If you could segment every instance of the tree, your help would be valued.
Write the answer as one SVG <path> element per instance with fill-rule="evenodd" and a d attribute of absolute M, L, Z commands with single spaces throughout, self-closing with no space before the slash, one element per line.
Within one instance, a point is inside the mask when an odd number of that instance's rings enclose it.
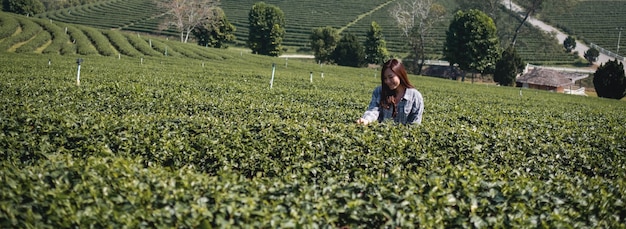
<path fill-rule="evenodd" d="M 3 0 L 3 10 L 7 12 L 10 12 L 18 14 L 27 15 L 32 15 L 44 12 L 45 8 L 42 2 L 38 0 Z"/>
<path fill-rule="evenodd" d="M 446 40 L 444 46 L 444 59 L 448 61 L 451 65 L 458 64 L 459 68 L 467 71 L 484 73 L 485 72 L 491 72 L 495 67 L 495 62 L 499 59 L 500 51 L 499 40 L 497 36 L 496 26 L 491 18 L 481 11 L 472 9 L 466 12 L 460 11 L 456 13 L 446 32 Z"/>
<path fill-rule="evenodd" d="M 157 7 L 167 10 L 165 14 L 166 18 L 159 26 L 160 31 L 174 26 L 180 33 L 181 42 L 186 43 L 192 31 L 198 27 L 208 24 L 213 24 L 219 22 L 217 11 L 214 9 L 218 7 L 219 0 L 157 0 Z"/>
<path fill-rule="evenodd" d="M 428 39 L 435 24 L 443 18 L 445 14 L 445 8 L 441 5 L 433 3 L 433 0 L 405 0 L 400 3 L 390 11 L 391 16 L 395 20 L 403 35 L 407 40 L 411 50 L 410 56 L 413 60 L 411 66 L 406 66 L 412 69 L 414 74 L 421 74 L 421 70 L 424 64 L 425 58 L 425 47 L 427 43 L 435 41 Z"/>
<path fill-rule="evenodd" d="M 332 58 L 337 65 L 346 66 L 359 67 L 364 65 L 365 59 L 365 55 L 364 48 L 358 40 L 356 36 L 348 32 L 341 38 L 332 54 Z"/>
<path fill-rule="evenodd" d="M 366 39 L 364 44 L 365 50 L 365 59 L 367 63 L 378 64 L 383 64 L 389 57 L 389 53 L 386 47 L 386 43 L 383 36 L 381 27 L 373 20 L 370 27 L 366 35 Z"/>
<path fill-rule="evenodd" d="M 501 58 L 497 62 L 495 68 L 494 77 L 494 81 L 504 86 L 514 86 L 517 75 L 519 74 L 524 67 L 525 64 L 522 59 L 518 55 L 514 46 L 509 46 L 502 54 Z"/>
<path fill-rule="evenodd" d="M 599 55 L 599 51 L 598 50 L 594 48 L 589 48 L 584 54 L 584 58 L 589 61 L 590 64 L 594 64 L 593 63 L 598 60 L 597 59 Z"/>
<path fill-rule="evenodd" d="M 524 16 L 522 20 L 515 30 L 513 37 L 511 41 L 511 45 L 515 46 L 518 34 L 523 26 L 530 16 L 541 11 L 546 8 L 562 11 L 566 11 L 574 6 L 579 0 L 516 0 L 516 2 L 520 4 L 525 10 Z"/>
<path fill-rule="evenodd" d="M 196 37 L 198 45 L 217 48 L 225 48 L 229 47 L 224 43 L 235 40 L 234 30 L 236 30 L 235 26 L 230 23 L 226 17 L 224 11 L 220 8 L 214 8 L 216 14 L 218 19 L 216 23 L 206 23 L 198 26 L 193 30 L 192 34 Z"/>
<path fill-rule="evenodd" d="M 571 36 L 569 36 L 564 40 L 563 45 L 566 50 L 567 53 L 571 52 L 576 47 L 576 43 L 575 39 Z"/>
<path fill-rule="evenodd" d="M 624 70 L 624 65 L 620 62 L 615 59 L 600 65 L 594 74 L 593 83 L 598 96 L 604 98 L 621 99 L 626 96 L 626 78 Z"/>
<path fill-rule="evenodd" d="M 314 29 L 310 37 L 311 41 L 311 45 L 316 60 L 323 63 L 327 63 L 332 62 L 332 53 L 335 49 L 341 37 L 338 32 L 338 30 L 328 26 Z"/>
<path fill-rule="evenodd" d="M 284 13 L 276 6 L 262 2 L 258 2 L 253 5 L 249 13 L 249 37 L 247 43 L 248 47 L 252 50 L 252 53 L 257 54 L 273 56 L 279 56 L 282 52 L 282 44 L 285 34 L 285 20 Z"/>

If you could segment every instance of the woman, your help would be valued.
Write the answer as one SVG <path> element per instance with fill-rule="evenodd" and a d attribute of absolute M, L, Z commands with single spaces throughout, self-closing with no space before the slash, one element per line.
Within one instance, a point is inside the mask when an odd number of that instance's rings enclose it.
<path fill-rule="evenodd" d="M 368 106 L 367 110 L 361 118 L 357 120 L 357 123 L 366 125 L 376 120 L 380 122 L 390 119 L 397 123 L 408 124 L 421 124 L 422 116 L 424 109 L 423 98 L 420 92 L 409 82 L 406 71 L 401 62 L 396 59 L 391 59 L 384 64 L 381 71 L 381 86 L 376 87 L 373 92 L 371 101 Z"/>

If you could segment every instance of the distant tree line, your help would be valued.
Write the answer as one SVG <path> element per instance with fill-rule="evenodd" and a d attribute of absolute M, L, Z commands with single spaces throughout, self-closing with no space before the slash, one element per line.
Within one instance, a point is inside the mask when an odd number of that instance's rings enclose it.
<path fill-rule="evenodd" d="M 339 30 L 328 26 L 314 29 L 310 37 L 311 41 L 311 45 L 316 61 L 323 63 L 337 64 L 344 66 L 360 67 L 366 64 L 383 64 L 390 56 L 386 47 L 386 43 L 383 37 L 382 29 L 376 22 L 372 22 L 366 35 L 366 39 L 362 44 L 358 39 L 356 35 L 350 32 L 340 35 Z"/>
<path fill-rule="evenodd" d="M 10 12 L 18 14 L 27 15 L 32 15 L 44 12 L 46 9 L 43 3 L 39 0 L 2 0 L 2 10 L 6 12 Z"/>

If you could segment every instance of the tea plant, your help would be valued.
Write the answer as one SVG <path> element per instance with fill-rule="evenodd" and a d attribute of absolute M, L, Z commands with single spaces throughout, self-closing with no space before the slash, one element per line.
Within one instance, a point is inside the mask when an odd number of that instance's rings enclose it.
<path fill-rule="evenodd" d="M 210 60 L 163 56 L 146 56 L 143 64 L 129 59 L 94 55 L 83 57 L 80 86 L 75 85 L 76 58 L 58 55 L 6 53 L 0 56 L 0 155 L 1 159 L 0 227 L 316 227 L 581 227 L 624 228 L 626 214 L 624 202 L 626 167 L 626 132 L 623 101 L 558 94 L 532 90 L 468 84 L 412 75 L 411 80 L 424 95 L 426 107 L 423 123 L 417 127 L 386 123 L 361 126 L 354 123 L 368 105 L 373 87 L 381 83 L 377 71 L 318 65 L 299 61 L 290 61 L 288 66 L 282 64 L 283 59 L 257 56 L 233 50 L 203 48 Z M 268 89 L 272 62 L 276 69 L 274 88 Z M 310 72 L 315 73 L 313 82 L 308 81 Z"/>

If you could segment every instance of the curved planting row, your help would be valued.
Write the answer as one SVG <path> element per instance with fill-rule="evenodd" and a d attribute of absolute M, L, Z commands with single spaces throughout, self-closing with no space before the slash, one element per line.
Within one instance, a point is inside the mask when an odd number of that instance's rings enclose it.
<path fill-rule="evenodd" d="M 8 14 L 0 14 L 0 40 L 1 40 L 12 35 L 19 28 L 19 24 L 17 20 L 15 18 Z"/>
<path fill-rule="evenodd" d="M 16 17 L 16 18 L 21 29 L 22 30 L 18 33 L 5 39 L 0 42 L 0 50 L 9 50 L 15 47 L 12 47 L 23 42 L 25 42 L 32 38 L 42 31 L 42 28 L 31 20 L 26 18 L 20 17 Z"/>
<path fill-rule="evenodd" d="M 15 53 L 20 53 L 35 52 L 38 48 L 43 46 L 47 44 L 52 38 L 51 34 L 47 31 L 45 30 L 41 30 L 43 31 L 38 32 L 34 37 L 28 40 L 25 44 L 21 45 L 15 49 Z"/>
<path fill-rule="evenodd" d="M 163 42 L 159 40 L 151 40 L 152 45 L 153 49 L 162 54 L 165 56 L 169 56 L 176 57 L 181 56 L 183 55 L 179 53 L 174 50 Z"/>
<path fill-rule="evenodd" d="M 5 17 L 2 21 L 10 22 L 14 20 L 21 26 L 16 28 L 11 32 L 12 26 L 2 26 L 2 28 L 12 35 L 0 41 L 0 50 L 21 53 L 33 52 L 38 53 L 55 53 L 65 55 L 71 54 L 112 56 L 121 55 L 133 57 L 154 56 L 182 56 L 202 60 L 219 60 L 231 57 L 227 55 L 222 55 L 207 51 L 207 49 L 193 44 L 184 44 L 177 41 L 171 41 L 155 37 L 127 33 L 116 30 L 102 30 L 80 25 L 67 24 L 48 19 L 28 18 L 23 16 L 0 13 L 0 16 Z"/>
<path fill-rule="evenodd" d="M 129 31 L 133 31 L 143 33 L 156 34 L 162 36 L 168 36 L 174 39 L 178 39 L 181 34 L 173 29 L 175 28 L 169 28 L 164 30 L 160 30 L 159 27 L 162 19 L 162 15 L 157 15 L 148 18 L 142 19 L 124 27 L 123 30 Z"/>
<path fill-rule="evenodd" d="M 59 53 L 66 54 L 70 54 L 67 52 L 71 52 L 76 48 L 72 48 L 73 44 L 69 42 L 69 37 L 63 29 L 57 25 L 53 24 L 52 21 L 39 19 L 40 20 L 33 20 L 36 22 L 43 28 L 50 33 L 52 42 L 41 52 L 44 53 L 50 53 L 59 54 Z"/>
<path fill-rule="evenodd" d="M 68 23 L 86 25 L 101 28 L 120 28 L 125 27 L 134 23 L 145 19 L 151 17 L 156 14 L 160 14 L 154 2 L 149 0 L 132 0 L 128 1 L 110 1 L 94 3 L 75 7 L 48 12 L 36 16 L 46 18 L 47 18 Z"/>
<path fill-rule="evenodd" d="M 69 35 L 71 40 L 76 46 L 76 53 L 82 55 L 94 55 L 99 54 L 98 50 L 92 44 L 90 40 L 81 29 L 69 24 L 62 24 L 67 30 L 68 35 Z"/>
<path fill-rule="evenodd" d="M 102 31 L 102 32 L 108 39 L 111 43 L 121 54 L 133 57 L 138 57 L 143 55 L 132 45 L 129 42 L 124 35 L 116 31 L 106 30 L 107 31 Z"/>
<path fill-rule="evenodd" d="M 104 36 L 102 32 L 99 30 L 89 27 L 84 26 L 80 26 L 76 26 L 81 29 L 90 40 L 101 55 L 108 56 L 112 56 L 116 54 L 117 54 L 117 52 L 113 47 L 111 43 L 106 36 Z"/>
<path fill-rule="evenodd" d="M 144 39 L 139 36 L 141 35 L 125 34 L 124 34 L 128 40 L 128 41 L 133 47 L 139 51 L 144 55 L 151 56 L 159 56 L 164 54 L 158 51 L 153 48 L 151 43 L 151 39 L 147 41 Z"/>

